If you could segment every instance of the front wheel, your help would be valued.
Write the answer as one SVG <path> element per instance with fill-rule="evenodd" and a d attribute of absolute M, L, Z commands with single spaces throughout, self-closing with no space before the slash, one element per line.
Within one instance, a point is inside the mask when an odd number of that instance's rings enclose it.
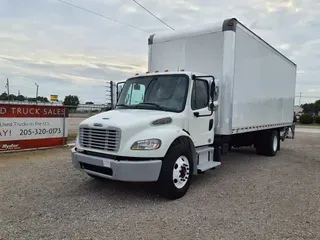
<path fill-rule="evenodd" d="M 172 145 L 163 160 L 162 167 L 158 182 L 158 188 L 161 195 L 169 199 L 177 199 L 183 197 L 189 189 L 192 180 L 193 170 L 192 153 L 191 153 L 188 141 L 184 139 L 177 139 Z"/>

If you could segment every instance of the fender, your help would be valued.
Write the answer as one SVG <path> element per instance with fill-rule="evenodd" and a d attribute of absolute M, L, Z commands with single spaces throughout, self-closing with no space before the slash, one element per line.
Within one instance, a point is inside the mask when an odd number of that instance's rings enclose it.
<path fill-rule="evenodd" d="M 156 127 L 152 128 L 149 128 L 131 137 L 123 146 L 120 155 L 134 157 L 151 158 L 155 159 L 164 157 L 174 141 L 179 138 L 184 138 L 188 141 L 192 154 L 193 158 L 192 160 L 194 168 L 193 169 L 193 174 L 197 176 L 197 160 L 195 148 L 194 144 L 188 133 L 179 127 L 172 125 L 165 125 Z M 155 136 L 162 141 L 161 146 L 158 150 L 149 150 L 145 151 L 131 150 L 130 147 L 135 141 L 153 138 L 155 138 Z"/>
<path fill-rule="evenodd" d="M 189 145 L 192 155 L 193 171 L 193 175 L 197 175 L 198 173 L 197 166 L 198 164 L 197 159 L 197 155 L 195 146 L 192 140 L 189 136 L 190 135 L 185 135 L 187 136 L 180 136 L 174 140 L 181 138 L 183 138 L 187 140 L 189 144 Z M 170 146 L 171 148 L 171 146 L 173 142 L 172 142 Z"/>
<path fill-rule="evenodd" d="M 173 141 L 179 137 L 189 137 L 189 135 L 179 127 L 174 125 L 161 125 L 163 126 L 158 126 L 146 129 L 130 137 L 122 146 L 118 154 L 120 155 L 133 157 L 152 158 L 156 159 L 157 158 L 163 158 L 166 154 Z M 161 145 L 159 149 L 155 150 L 132 150 L 130 149 L 132 145 L 135 141 L 149 139 L 153 139 L 151 138 L 156 138 L 161 140 Z"/>

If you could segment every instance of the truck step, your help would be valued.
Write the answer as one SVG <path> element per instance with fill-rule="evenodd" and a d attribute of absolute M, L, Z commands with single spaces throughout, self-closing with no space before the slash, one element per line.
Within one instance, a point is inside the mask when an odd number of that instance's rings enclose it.
<path fill-rule="evenodd" d="M 197 154 L 201 155 L 199 154 L 203 153 L 211 151 L 214 151 L 214 148 L 213 147 L 209 147 L 205 146 L 206 147 L 202 147 L 196 148 L 196 149 Z"/>
<path fill-rule="evenodd" d="M 199 171 L 203 172 L 208 170 L 211 169 L 212 169 L 221 165 L 221 162 L 209 161 L 205 162 L 204 162 L 198 165 L 198 167 L 197 167 Z"/>

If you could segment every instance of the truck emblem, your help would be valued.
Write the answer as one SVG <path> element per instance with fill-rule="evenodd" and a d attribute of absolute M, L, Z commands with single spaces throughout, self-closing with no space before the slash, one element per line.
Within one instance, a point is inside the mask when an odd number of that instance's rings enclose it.
<path fill-rule="evenodd" d="M 102 127 L 102 124 L 98 123 L 94 123 L 94 126 L 97 127 Z"/>

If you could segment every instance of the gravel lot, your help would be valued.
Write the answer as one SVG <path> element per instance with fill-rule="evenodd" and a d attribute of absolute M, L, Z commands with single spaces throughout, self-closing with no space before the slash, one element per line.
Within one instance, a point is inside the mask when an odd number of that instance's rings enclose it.
<path fill-rule="evenodd" d="M 225 157 L 222 167 L 197 177 L 186 196 L 180 200 L 170 201 L 159 198 L 154 191 L 153 184 L 132 184 L 107 181 L 101 182 L 92 179 L 73 169 L 70 159 L 70 149 L 61 149 L 6 155 L 0 155 L 0 239 L 136 239 L 281 239 L 320 239 L 320 134 L 296 132 L 296 140 L 289 140 L 282 144 L 282 149 L 274 159 L 255 155 L 252 149 L 237 150 Z"/>

